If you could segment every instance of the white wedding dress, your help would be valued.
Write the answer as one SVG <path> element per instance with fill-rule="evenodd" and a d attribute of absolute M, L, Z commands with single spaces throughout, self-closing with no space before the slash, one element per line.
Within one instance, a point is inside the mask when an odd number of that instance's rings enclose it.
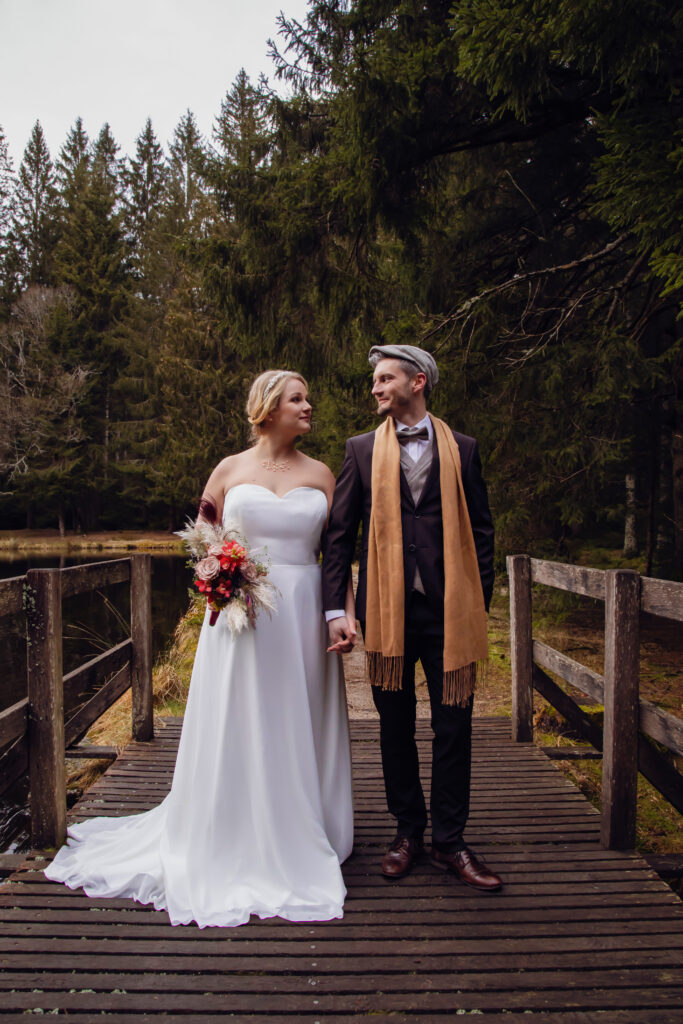
<path fill-rule="evenodd" d="M 314 487 L 297 487 L 281 498 L 256 484 L 238 484 L 225 495 L 224 522 L 235 521 L 252 550 L 266 548 L 270 579 L 280 591 L 272 618 L 262 612 L 255 626 L 233 638 L 222 614 L 213 628 L 204 620 L 196 656 L 171 792 L 158 807 L 133 817 L 92 819 L 69 828 L 69 840 L 45 871 L 46 876 L 95 897 L 126 897 L 167 910 L 172 924 L 195 922 L 201 927 L 240 925 L 253 914 L 263 918 L 278 916 L 293 921 L 316 921 L 342 917 L 345 892 L 340 865 L 351 853 L 353 836 L 350 749 L 343 677 L 339 655 L 326 653 L 327 631 L 322 613 L 319 544 L 327 513 L 326 495 Z"/>

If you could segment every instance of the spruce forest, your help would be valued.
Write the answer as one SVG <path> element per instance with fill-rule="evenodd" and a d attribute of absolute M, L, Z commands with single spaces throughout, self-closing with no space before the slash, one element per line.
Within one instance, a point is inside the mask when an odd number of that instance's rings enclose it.
<path fill-rule="evenodd" d="M 205 139 L 188 109 L 166 149 L 148 119 L 132 155 L 124 157 L 107 124 L 94 136 L 78 117 L 58 153 L 50 154 L 38 121 L 16 169 L 0 130 L 0 529 L 176 529 L 196 504 L 210 470 L 222 457 L 249 445 L 244 406 L 251 379 L 265 368 L 295 368 L 307 376 L 314 409 L 314 429 L 303 450 L 339 471 L 346 437 L 376 426 L 366 351 L 376 342 L 421 344 L 436 356 L 442 376 L 431 409 L 457 429 L 479 438 L 497 528 L 499 558 L 515 550 L 559 555 L 571 540 L 607 538 L 631 557 L 640 552 L 648 575 L 680 576 L 683 571 L 683 439 L 681 425 L 683 319 L 683 7 L 667 0 L 312 0 L 303 25 L 283 17 L 271 46 L 272 78 L 289 85 L 287 91 L 238 73 L 217 110 L 212 135 Z"/>

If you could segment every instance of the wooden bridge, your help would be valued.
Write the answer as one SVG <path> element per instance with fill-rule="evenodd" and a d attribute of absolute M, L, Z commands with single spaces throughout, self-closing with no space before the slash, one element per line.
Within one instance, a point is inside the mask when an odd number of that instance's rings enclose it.
<path fill-rule="evenodd" d="M 642 730 L 680 753 L 681 722 L 638 700 L 633 635 L 639 594 L 671 617 L 683 617 L 679 591 L 593 573 L 529 560 L 510 565 L 513 637 L 513 719 L 474 720 L 472 805 L 466 839 L 505 878 L 502 892 L 479 894 L 421 861 L 407 878 L 388 884 L 377 871 L 381 854 L 393 836 L 393 822 L 386 812 L 376 722 L 352 721 L 356 820 L 355 852 L 343 869 L 348 890 L 343 921 L 301 924 L 257 920 L 235 929 L 172 928 L 166 914 L 125 900 L 94 900 L 45 880 L 41 852 L 12 858 L 14 871 L 0 890 L 0 1018 L 63 1013 L 80 1020 L 211 1020 L 343 1022 L 387 1016 L 398 1022 L 442 1022 L 454 1016 L 485 1016 L 516 1024 L 683 1024 L 683 903 L 637 854 L 613 847 L 632 844 L 632 780 L 639 763 L 677 803 L 681 777 L 652 758 Z M 131 641 L 76 671 L 81 675 L 62 681 L 56 630 L 35 630 L 40 642 L 30 656 L 28 700 L 0 714 L 0 736 L 16 744 L 5 757 L 17 771 L 18 757 L 29 759 L 47 729 L 52 760 L 40 777 L 52 785 L 35 801 L 34 828 L 58 835 L 63 821 L 61 761 L 55 770 L 57 744 L 71 737 L 73 754 L 93 753 L 78 743 L 85 723 L 128 684 L 134 687 L 134 733 L 138 736 L 72 810 L 70 819 L 136 813 L 158 804 L 170 787 L 182 722 L 169 718 L 150 740 L 149 638 L 134 607 Z M 537 665 L 605 699 L 605 735 L 586 737 L 605 751 L 608 791 L 599 814 L 530 739 L 531 688 L 561 702 L 568 697 Z M 531 639 L 531 580 L 605 594 L 608 624 L 604 680 Z M 60 614 L 53 578 L 36 577 L 30 592 L 40 598 L 27 610 L 40 628 Z M 147 567 L 140 561 L 113 569 L 143 595 L 138 608 L 148 607 Z M 66 587 L 84 587 L 106 571 L 93 566 L 66 577 Z M 55 685 L 49 700 L 36 681 L 41 658 Z M 428 771 L 430 730 L 419 723 L 422 772 Z M 102 678 L 105 669 L 115 674 L 99 696 L 89 693 L 93 677 Z M 629 697 L 624 717 L 618 690 L 623 677 Z M 21 585 L 13 583 L 6 600 L 16 602 Z M 614 780 L 629 782 L 627 802 Z M 614 600 L 625 586 L 629 600 Z M 562 713 L 582 717 L 563 704 Z"/>
<path fill-rule="evenodd" d="M 466 838 L 504 876 L 504 889 L 496 894 L 478 894 L 422 861 L 406 879 L 389 884 L 377 872 L 382 851 L 394 834 L 385 806 L 376 722 L 352 721 L 356 806 L 356 850 L 343 869 L 348 889 L 344 920 L 294 925 L 280 920 L 255 921 L 235 929 L 172 927 L 164 913 L 123 900 L 94 900 L 43 879 L 40 860 L 33 854 L 0 891 L 0 1015 L 67 1013 L 77 1019 L 213 1021 L 229 1015 L 243 1021 L 319 1021 L 326 1024 L 386 1016 L 395 1021 L 444 1022 L 455 1015 L 487 1015 L 507 1024 L 680 1024 L 683 1019 L 683 904 L 638 855 L 600 848 L 600 815 L 537 747 L 511 741 L 509 719 L 474 719 L 472 808 Z M 172 718 L 149 743 L 132 743 L 72 811 L 71 819 L 132 813 L 154 806 L 169 789 L 181 724 Z M 420 725 L 421 763 L 428 764 L 429 727 Z"/>

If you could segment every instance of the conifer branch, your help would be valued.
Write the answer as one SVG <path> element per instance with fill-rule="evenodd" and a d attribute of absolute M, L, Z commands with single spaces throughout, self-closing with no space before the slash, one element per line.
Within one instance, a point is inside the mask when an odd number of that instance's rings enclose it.
<path fill-rule="evenodd" d="M 467 299 L 454 310 L 442 317 L 436 325 L 423 334 L 423 339 L 429 338 L 443 329 L 446 325 L 451 324 L 468 315 L 474 306 L 493 296 L 501 294 L 527 281 L 531 281 L 554 274 L 568 271 L 602 259 L 620 246 L 629 236 L 631 232 L 624 232 L 601 249 L 569 262 L 513 275 L 505 281 L 485 289 L 478 294 Z"/>

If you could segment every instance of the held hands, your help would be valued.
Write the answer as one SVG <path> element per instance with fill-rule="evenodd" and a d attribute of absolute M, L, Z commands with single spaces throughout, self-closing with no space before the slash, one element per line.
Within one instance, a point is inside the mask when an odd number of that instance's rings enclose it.
<path fill-rule="evenodd" d="M 330 645 L 327 649 L 328 652 L 348 653 L 352 650 L 357 641 L 357 633 L 354 619 L 347 614 L 328 621 L 328 625 Z"/>

